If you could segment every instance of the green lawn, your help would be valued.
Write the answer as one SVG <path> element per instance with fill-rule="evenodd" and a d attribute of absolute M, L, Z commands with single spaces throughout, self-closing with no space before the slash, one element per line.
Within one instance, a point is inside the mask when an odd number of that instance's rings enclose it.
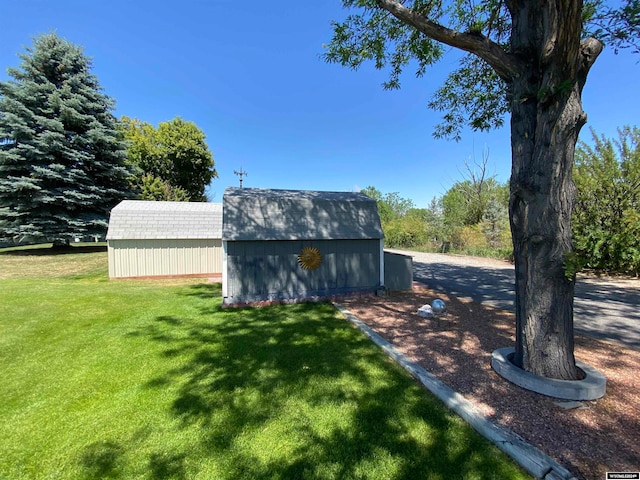
<path fill-rule="evenodd" d="M 327 304 L 306 304 L 222 311 L 219 285 L 181 281 L 108 281 L 106 273 L 106 252 L 48 255 L 40 249 L 30 253 L 0 251 L 0 363 L 3 383 L 0 392 L 0 479 L 81 479 L 85 478 L 162 479 L 325 479 L 370 478 L 382 479 L 525 478 L 523 472 L 420 387 Z"/>

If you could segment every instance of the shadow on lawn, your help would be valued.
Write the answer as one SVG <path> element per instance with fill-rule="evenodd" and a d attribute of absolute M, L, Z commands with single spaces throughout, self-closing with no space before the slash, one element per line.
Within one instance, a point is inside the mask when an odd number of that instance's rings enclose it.
<path fill-rule="evenodd" d="M 126 439 L 97 441 L 85 447 L 81 455 L 79 463 L 82 471 L 82 478 L 93 479 L 120 478 L 124 479 L 141 476 L 139 471 L 133 472 L 131 464 L 136 464 L 131 452 L 141 447 L 146 440 L 153 434 L 152 426 L 146 425 L 136 430 L 130 438 Z M 150 453 L 143 466 L 137 466 L 145 471 L 143 477 L 153 480 L 163 480 L 167 479 L 182 480 L 188 478 L 185 462 L 186 454 L 182 453 L 174 454 L 163 450 Z"/>
<path fill-rule="evenodd" d="M 85 449 L 80 461 L 84 474 L 84 478 L 91 479 L 118 478 L 126 478 L 130 475 L 126 472 L 127 449 L 117 442 L 111 441 L 101 441 L 88 445 Z M 186 454 L 167 454 L 163 452 L 150 453 L 147 463 L 147 472 L 146 477 L 155 480 L 173 479 L 179 480 L 188 478 L 185 465 Z M 137 443 L 135 438 L 129 443 L 133 444 Z"/>
<path fill-rule="evenodd" d="M 86 447 L 81 459 L 81 463 L 88 478 L 106 478 L 120 475 L 120 468 L 125 450 L 120 444 L 112 441 L 100 441 L 92 444 Z"/>
<path fill-rule="evenodd" d="M 71 254 L 77 254 L 103 252 L 107 252 L 107 245 L 82 245 L 76 246 L 72 245 L 61 247 L 41 246 L 22 248 L 15 248 L 11 247 L 4 251 L 0 251 L 0 255 L 13 256 L 53 256 Z"/>
<path fill-rule="evenodd" d="M 429 396 L 373 346 L 371 342 L 338 316 L 330 304 L 281 305 L 256 309 L 221 310 L 216 286 L 193 285 L 187 294 L 197 297 L 202 313 L 194 318 L 162 316 L 142 330 L 131 333 L 164 345 L 163 356 L 182 359 L 182 367 L 161 373 L 146 384 L 149 389 L 176 389 L 170 414 L 180 420 L 183 429 L 198 427 L 199 437 L 188 451 L 170 453 L 162 458 L 177 460 L 163 466 L 160 457 L 149 458 L 149 474 L 155 478 L 185 478 L 184 461 L 191 455 L 201 455 L 190 464 L 216 464 L 225 478 L 396 478 L 511 477 L 515 472 L 497 460 L 495 450 L 456 417 L 443 410 L 438 401 Z M 109 474 L 110 460 L 119 453 L 113 446 L 98 445 L 93 453 L 88 452 L 87 470 Z M 218 301 L 212 306 L 212 296 L 218 296 Z"/>

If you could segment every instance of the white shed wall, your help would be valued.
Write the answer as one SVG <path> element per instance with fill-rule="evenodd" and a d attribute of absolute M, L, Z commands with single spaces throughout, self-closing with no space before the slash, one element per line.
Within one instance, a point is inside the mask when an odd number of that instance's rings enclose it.
<path fill-rule="evenodd" d="M 165 240 L 108 240 L 108 246 L 109 278 L 211 274 L 218 274 L 222 272 L 222 241 L 218 239 L 169 239 Z"/>

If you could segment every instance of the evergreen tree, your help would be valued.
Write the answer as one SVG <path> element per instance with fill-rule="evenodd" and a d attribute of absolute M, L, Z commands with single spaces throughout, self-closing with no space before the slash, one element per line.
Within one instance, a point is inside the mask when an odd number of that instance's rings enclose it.
<path fill-rule="evenodd" d="M 96 76 L 91 73 L 91 61 L 80 48 L 52 33 L 37 37 L 32 47 L 20 55 L 22 62 L 19 67 L 6 70 L 12 80 L 0 83 L 0 236 L 20 241 L 52 241 L 56 244 L 67 243 L 74 237 L 103 236 L 106 232 L 109 210 L 125 197 L 128 189 L 125 145 L 119 138 L 116 119 L 112 114 L 113 100 L 104 94 Z"/>

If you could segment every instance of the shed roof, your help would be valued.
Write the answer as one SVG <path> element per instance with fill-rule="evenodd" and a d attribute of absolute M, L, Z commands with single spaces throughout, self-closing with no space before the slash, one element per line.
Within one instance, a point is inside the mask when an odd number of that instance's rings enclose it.
<path fill-rule="evenodd" d="M 379 239 L 384 237 L 381 226 L 376 201 L 361 193 L 239 188 L 226 188 L 223 198 L 223 240 L 282 240 Z"/>
<path fill-rule="evenodd" d="M 124 200 L 111 210 L 106 240 L 153 239 L 220 239 L 222 232 L 222 203 L 217 203 Z"/>

